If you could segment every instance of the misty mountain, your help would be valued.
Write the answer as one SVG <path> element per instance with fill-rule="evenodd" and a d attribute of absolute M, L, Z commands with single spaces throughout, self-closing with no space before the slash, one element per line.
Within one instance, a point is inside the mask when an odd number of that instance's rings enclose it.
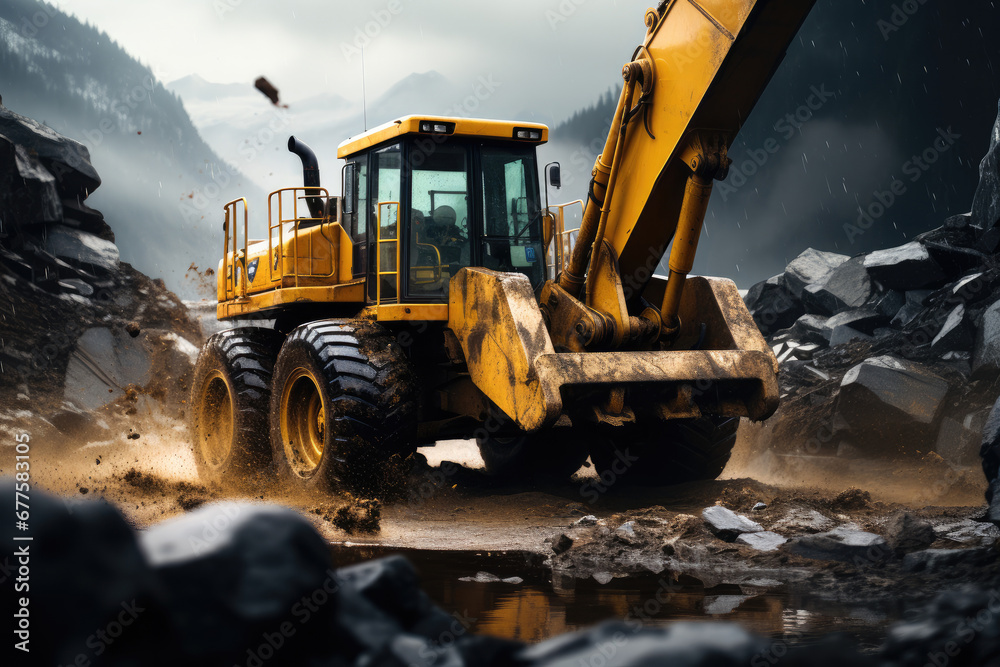
<path fill-rule="evenodd" d="M 978 163 L 986 152 L 1000 92 L 1000 43 L 992 36 L 1000 20 L 996 3 L 915 3 L 909 13 L 901 9 L 903 3 L 819 0 L 730 151 L 734 164 L 727 182 L 716 184 L 694 270 L 702 273 L 731 276 L 744 288 L 781 271 L 786 264 L 808 246 L 850 255 L 905 243 L 915 235 L 937 226 L 948 216 L 969 211 L 978 179 Z M 551 194 L 553 202 L 584 198 L 594 160 L 602 148 L 614 109 L 604 94 L 598 103 L 552 131 L 549 145 L 539 150 L 545 161 L 558 160 L 563 164 L 563 191 Z M 762 150 L 772 139 L 779 148 L 775 153 Z"/>
<path fill-rule="evenodd" d="M 86 144 L 104 183 L 87 202 L 102 211 L 114 232 L 122 258 L 150 276 L 164 278 L 170 289 L 192 298 L 202 287 L 183 278 L 189 264 L 214 268 L 222 252 L 221 207 L 227 201 L 244 194 L 262 198 L 255 185 L 226 163 L 203 141 L 176 94 L 165 89 L 153 72 L 130 56 L 104 33 L 37 0 L 6 0 L 0 4 L 0 93 L 7 108 L 38 119 L 58 132 Z"/>

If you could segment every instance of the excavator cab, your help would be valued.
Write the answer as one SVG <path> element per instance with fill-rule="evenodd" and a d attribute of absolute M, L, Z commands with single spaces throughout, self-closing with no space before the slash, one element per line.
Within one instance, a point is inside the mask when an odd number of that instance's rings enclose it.
<path fill-rule="evenodd" d="M 447 303 L 450 280 L 464 267 L 480 267 L 502 272 L 524 274 L 537 289 L 545 278 L 541 199 L 539 193 L 536 146 L 544 141 L 544 126 L 520 127 L 496 121 L 408 117 L 344 143 L 339 153 L 344 159 L 344 225 L 354 244 L 354 277 L 365 278 L 369 303 Z"/>

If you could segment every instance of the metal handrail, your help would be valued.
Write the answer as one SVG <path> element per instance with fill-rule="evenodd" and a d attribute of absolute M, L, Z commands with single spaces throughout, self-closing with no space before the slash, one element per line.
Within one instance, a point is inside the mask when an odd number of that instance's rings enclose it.
<path fill-rule="evenodd" d="M 382 305 L 382 275 L 396 275 L 396 303 L 401 302 L 401 283 L 400 279 L 401 251 L 399 240 L 399 211 L 401 204 L 397 201 L 389 201 L 385 202 L 378 202 L 377 207 L 376 230 L 376 305 Z M 395 225 L 395 238 L 389 239 L 382 239 L 381 211 L 383 207 L 394 205 L 398 208 Z M 381 249 L 383 243 L 396 243 L 396 256 L 395 271 L 382 271 L 381 263 L 382 255 Z"/>
<path fill-rule="evenodd" d="M 549 205 L 548 210 L 551 215 L 551 209 L 557 209 L 557 213 L 554 217 L 555 227 L 553 235 L 553 263 L 546 268 L 552 268 L 554 272 L 553 278 L 557 278 L 565 268 L 566 257 L 570 251 L 569 243 L 571 235 L 578 234 L 579 228 L 565 230 L 565 208 L 579 204 L 581 208 L 581 215 L 585 210 L 584 200 L 580 199 L 571 202 L 555 205 Z"/>
<path fill-rule="evenodd" d="M 228 202 L 224 206 L 225 217 L 224 228 L 225 235 L 223 259 L 223 269 L 226 281 L 226 297 L 229 298 L 229 292 L 232 291 L 233 298 L 245 298 L 247 291 L 247 278 L 245 261 L 248 251 L 248 205 L 246 199 L 241 197 Z M 240 282 L 241 294 L 237 295 L 236 274 L 240 259 L 238 252 L 238 234 L 234 231 L 232 235 L 232 249 L 233 265 L 229 266 L 230 226 L 230 222 L 235 222 L 237 218 L 237 206 L 239 202 L 243 204 L 244 222 L 243 227 L 244 235 L 243 260 L 244 264 L 243 269 L 240 273 L 241 278 Z"/>
<path fill-rule="evenodd" d="M 293 236 L 295 242 L 293 252 L 293 272 L 295 287 L 299 286 L 298 258 L 299 254 L 299 228 L 302 223 L 313 222 L 324 224 L 326 217 L 315 217 L 299 218 L 298 213 L 298 201 L 302 199 L 318 197 L 329 199 L 329 192 L 323 187 L 293 187 L 284 188 L 271 192 L 268 198 L 268 262 L 269 278 L 272 283 L 275 279 L 273 274 L 274 268 L 271 258 L 274 252 L 273 241 L 273 230 L 277 227 L 279 234 L 278 245 L 281 250 L 279 280 L 286 275 L 284 248 L 284 225 L 288 223 L 294 223 Z M 289 191 L 293 193 L 292 218 L 284 218 L 284 198 L 282 194 Z M 335 274 L 337 264 L 331 254 L 331 272 L 327 274 L 316 274 L 308 273 L 303 277 L 329 277 Z M 278 223 L 273 222 L 273 199 L 278 196 Z M 309 235 L 309 258 L 313 258 L 312 235 Z M 300 198 L 297 194 L 300 190 L 303 194 Z"/>

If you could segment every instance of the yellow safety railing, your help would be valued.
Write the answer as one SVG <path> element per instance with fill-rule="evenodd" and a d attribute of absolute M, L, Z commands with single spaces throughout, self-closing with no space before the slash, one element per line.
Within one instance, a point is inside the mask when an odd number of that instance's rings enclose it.
<path fill-rule="evenodd" d="M 395 201 L 377 203 L 377 228 L 376 277 L 376 302 L 379 306 L 383 303 L 382 294 L 382 283 L 383 276 L 395 275 L 395 302 L 398 303 L 400 299 L 400 276 L 401 250 L 398 231 L 398 221 L 400 202 Z M 391 227 L 394 238 L 383 239 L 382 211 L 383 207 L 391 206 L 396 205 L 396 220 L 390 225 L 386 225 L 387 229 Z M 383 255 L 382 249 L 384 244 L 395 244 L 394 268 L 390 271 L 383 271 L 382 263 Z"/>
<path fill-rule="evenodd" d="M 230 201 L 224 205 L 225 217 L 224 228 L 225 236 L 223 258 L 223 269 L 226 282 L 226 299 L 237 298 L 245 298 L 247 290 L 247 279 L 245 263 L 248 243 L 248 207 L 245 197 Z M 243 211 L 243 247 L 239 250 L 238 229 L 233 229 L 231 225 L 236 225 L 238 218 L 238 207 L 241 203 Z M 230 252 L 232 257 L 232 263 L 230 263 Z M 230 250 L 230 238 L 232 242 Z"/>
<path fill-rule="evenodd" d="M 299 227 L 305 223 L 324 224 L 326 217 L 300 217 L 298 211 L 299 201 L 311 198 L 318 198 L 326 202 L 329 198 L 328 190 L 321 187 L 296 187 L 279 189 L 270 193 L 268 200 L 268 262 L 269 278 L 272 283 L 288 274 L 285 267 L 284 240 L 284 226 L 292 222 L 294 243 L 292 262 L 292 273 L 296 287 L 298 287 L 300 275 L 299 268 Z M 330 278 L 336 273 L 336 259 L 331 255 L 330 272 L 317 274 L 311 272 L 302 274 L 301 277 L 316 278 Z M 274 229 L 278 229 L 279 262 L 274 261 Z M 285 192 L 291 192 L 291 217 L 286 217 Z M 313 235 L 309 235 L 308 258 L 312 261 L 314 257 L 313 250 Z M 274 217 L 275 207 L 273 202 L 277 197 L 277 221 Z M 273 275 L 277 270 L 278 276 Z"/>
<path fill-rule="evenodd" d="M 579 232 L 579 228 L 565 230 L 565 209 L 578 204 L 581 208 L 581 218 L 584 210 L 584 200 L 576 200 L 568 203 L 548 206 L 550 215 L 553 208 L 557 210 L 554 216 L 553 245 L 551 256 L 552 262 L 547 265 L 547 269 L 551 270 L 550 278 L 555 279 L 565 269 L 566 259 L 572 251 L 576 236 Z"/>

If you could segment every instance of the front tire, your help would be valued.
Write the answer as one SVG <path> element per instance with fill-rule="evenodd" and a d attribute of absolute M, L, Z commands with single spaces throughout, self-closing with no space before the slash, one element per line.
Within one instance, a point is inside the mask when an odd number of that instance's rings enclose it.
<path fill-rule="evenodd" d="M 591 446 L 591 458 L 601 479 L 635 485 L 668 485 L 716 479 L 723 471 L 735 446 L 740 419 L 709 416 L 695 419 L 681 419 L 649 422 L 629 427 L 622 434 L 608 435 L 594 441 Z"/>
<path fill-rule="evenodd" d="M 273 330 L 258 328 L 239 328 L 218 333 L 209 338 L 200 352 L 193 379 L 191 398 L 191 426 L 194 458 L 202 481 L 233 485 L 253 480 L 271 463 L 271 450 L 266 436 L 274 360 L 281 345 L 282 336 Z"/>
<path fill-rule="evenodd" d="M 388 487 L 387 470 L 392 456 L 404 458 L 415 450 L 416 420 L 416 378 L 402 348 L 387 331 L 375 324 L 361 321 L 331 321 L 312 322 L 297 328 L 289 336 L 281 350 L 275 368 L 274 391 L 271 398 L 271 448 L 280 475 L 290 486 L 311 492 L 329 493 L 339 489 L 366 495 L 379 494 Z"/>

